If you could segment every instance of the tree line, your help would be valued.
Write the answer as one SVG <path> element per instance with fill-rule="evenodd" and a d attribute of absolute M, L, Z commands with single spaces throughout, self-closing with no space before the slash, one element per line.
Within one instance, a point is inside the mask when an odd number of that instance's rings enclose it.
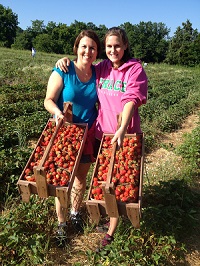
<path fill-rule="evenodd" d="M 177 27 L 176 31 L 172 37 L 169 37 L 170 30 L 164 23 L 143 22 L 134 25 L 129 22 L 119 25 L 118 26 L 124 29 L 127 33 L 129 39 L 132 56 L 138 58 L 144 62 L 176 64 L 191 66 L 195 66 L 200 64 L 200 34 L 197 29 L 193 29 L 192 24 L 188 19 L 185 23 L 184 21 L 181 26 Z M 86 23 L 75 20 L 70 26 L 62 23 L 56 23 L 51 21 L 45 26 L 43 20 L 38 20 L 32 21 L 32 26 L 24 30 L 19 27 L 18 16 L 9 8 L 7 8 L 0 4 L 0 47 L 4 47 L 23 50 L 30 50 L 33 46 L 37 51 L 49 53 L 66 54 L 70 55 L 73 54 L 73 46 L 75 39 L 82 29 L 93 29 L 98 35 L 102 43 L 102 48 L 104 48 L 104 36 L 108 29 L 104 24 L 97 26 L 91 22 Z M 105 53 L 103 49 L 100 58 L 105 58 Z"/>

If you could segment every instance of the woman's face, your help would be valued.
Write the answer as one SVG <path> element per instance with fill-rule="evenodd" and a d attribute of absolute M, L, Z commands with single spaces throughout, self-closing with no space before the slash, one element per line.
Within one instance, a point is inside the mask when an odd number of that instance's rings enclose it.
<path fill-rule="evenodd" d="M 123 62 L 121 61 L 124 54 L 124 52 L 127 48 L 127 45 L 124 44 L 122 40 L 117 36 L 113 35 L 106 37 L 105 49 L 106 47 L 106 54 L 109 60 L 112 62 L 113 66 L 117 68 L 121 66 Z"/>
<path fill-rule="evenodd" d="M 92 39 L 86 36 L 80 40 L 78 47 L 77 52 L 78 61 L 79 60 L 84 64 L 91 64 L 96 60 L 97 54 L 97 46 L 96 42 Z"/>

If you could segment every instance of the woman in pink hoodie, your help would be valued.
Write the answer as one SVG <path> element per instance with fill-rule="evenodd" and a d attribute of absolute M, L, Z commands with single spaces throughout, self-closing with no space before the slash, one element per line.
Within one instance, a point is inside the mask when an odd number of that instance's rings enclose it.
<path fill-rule="evenodd" d="M 105 36 L 105 48 L 108 59 L 102 61 L 95 65 L 96 75 L 96 84 L 99 103 L 98 115 L 96 123 L 95 136 L 97 140 L 97 147 L 99 147 L 103 133 L 115 134 L 112 140 L 112 143 L 117 142 L 120 147 L 126 133 L 141 133 L 140 122 L 140 118 L 138 110 L 139 106 L 146 103 L 147 97 L 147 91 L 148 87 L 146 74 L 142 66 L 140 61 L 131 57 L 130 52 L 129 42 L 125 31 L 117 26 L 109 29 Z M 106 234 L 101 243 L 101 248 L 111 243 L 114 239 L 113 236 L 116 230 L 118 223 L 118 218 L 110 217 L 110 222 Z M 67 58 L 65 58 L 58 61 L 56 65 L 64 71 L 68 71 L 66 66 Z M 118 129 L 117 116 L 121 113 L 121 123 Z"/>

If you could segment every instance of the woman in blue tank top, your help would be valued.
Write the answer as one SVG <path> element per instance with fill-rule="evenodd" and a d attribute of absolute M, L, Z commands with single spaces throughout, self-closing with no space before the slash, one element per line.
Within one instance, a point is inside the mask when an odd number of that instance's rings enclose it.
<path fill-rule="evenodd" d="M 96 33 L 91 30 L 83 30 L 78 36 L 75 41 L 73 49 L 74 53 L 78 58 L 70 64 L 68 73 L 61 72 L 58 68 L 54 68 L 48 82 L 46 96 L 44 103 L 45 108 L 53 115 L 57 117 L 57 119 L 63 119 L 63 102 L 72 102 L 73 120 L 74 123 L 88 123 L 89 133 L 90 137 L 89 142 L 94 138 L 94 127 L 97 114 L 96 103 L 97 103 L 96 80 L 96 76 L 94 68 L 91 64 L 99 57 L 100 49 L 100 42 Z M 85 147 L 83 153 L 80 164 L 75 177 L 71 194 L 71 209 L 70 218 L 75 230 L 79 232 L 83 231 L 83 221 L 79 212 L 80 207 L 86 187 L 86 177 L 92 161 L 93 150 Z M 55 197 L 56 205 L 56 210 L 58 218 L 58 225 L 57 236 L 58 244 L 62 246 L 65 244 L 66 232 L 66 222 L 67 210 L 62 208 L 59 200 Z"/>

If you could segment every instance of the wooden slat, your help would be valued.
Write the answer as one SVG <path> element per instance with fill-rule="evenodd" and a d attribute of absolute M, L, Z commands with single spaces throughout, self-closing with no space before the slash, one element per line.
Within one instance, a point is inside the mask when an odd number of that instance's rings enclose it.
<path fill-rule="evenodd" d="M 112 182 L 112 174 L 114 165 L 115 157 L 117 147 L 117 143 L 116 141 L 113 145 L 112 151 L 111 158 L 109 166 L 109 168 L 106 181 L 105 190 L 106 193 L 110 193 L 110 185 Z"/>
<path fill-rule="evenodd" d="M 30 184 L 28 183 L 25 184 L 20 182 L 19 180 L 18 185 L 18 187 L 21 194 L 22 200 L 23 202 L 27 202 L 27 204 L 30 200 L 30 197 L 31 193 Z"/>
<path fill-rule="evenodd" d="M 56 187 L 56 195 L 58 199 L 59 200 L 62 207 L 67 209 L 69 204 L 69 196 L 70 196 L 68 192 L 68 188 L 66 187 Z"/>
<path fill-rule="evenodd" d="M 66 120 L 67 122 L 72 123 L 73 121 L 73 116 L 72 107 L 72 103 L 70 102 L 64 102 L 64 108 L 63 112 Z"/>
<path fill-rule="evenodd" d="M 48 190 L 48 186 L 46 178 L 46 173 L 44 169 L 45 168 L 39 168 L 35 167 L 34 169 L 34 173 L 36 177 L 36 181 L 38 196 L 42 198 L 48 198 L 49 195 Z"/>
<path fill-rule="evenodd" d="M 141 219 L 142 214 L 142 210 L 141 212 L 142 206 L 142 195 L 143 185 L 143 181 L 144 165 L 144 157 L 145 141 L 144 134 L 142 134 L 142 155 L 141 160 L 140 173 L 140 177 L 139 192 L 138 204 L 139 206 L 139 214 Z"/>
<path fill-rule="evenodd" d="M 95 224 L 98 224 L 100 220 L 100 212 L 99 207 L 97 202 L 91 202 L 93 201 L 88 202 L 87 200 L 86 205 L 87 209 L 92 220 Z"/>
<path fill-rule="evenodd" d="M 132 224 L 135 228 L 140 228 L 140 218 L 139 211 L 139 207 L 138 205 L 136 209 L 135 205 L 133 205 L 130 203 L 125 205 L 126 207 L 127 215 Z"/>

